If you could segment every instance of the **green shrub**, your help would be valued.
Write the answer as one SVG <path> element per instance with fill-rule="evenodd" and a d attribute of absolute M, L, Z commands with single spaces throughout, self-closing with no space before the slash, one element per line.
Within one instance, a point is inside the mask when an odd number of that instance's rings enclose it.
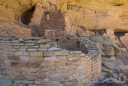
<path fill-rule="evenodd" d="M 109 72 L 107 72 L 106 77 L 112 77 L 113 75 Z"/>

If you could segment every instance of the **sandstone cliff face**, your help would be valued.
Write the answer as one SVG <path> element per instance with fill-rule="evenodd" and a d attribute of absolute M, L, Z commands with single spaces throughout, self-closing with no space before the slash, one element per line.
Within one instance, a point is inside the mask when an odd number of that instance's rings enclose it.
<path fill-rule="evenodd" d="M 1 10 L 0 14 L 1 18 L 0 16 L 0 21 L 2 22 L 6 21 L 4 22 L 14 22 L 19 21 L 20 18 L 22 13 L 33 6 L 34 5 L 36 1 L 34 0 L 1 0 L 0 3 L 0 12 Z"/>
<path fill-rule="evenodd" d="M 128 3 L 127 0 L 83 0 L 85 1 L 81 0 L 70 0 L 68 1 L 72 1 L 68 3 L 72 5 L 74 10 L 76 6 L 80 8 L 81 9 L 76 9 L 79 11 L 72 10 L 68 10 L 68 12 L 67 13 L 72 15 L 75 23 L 76 23 L 81 26 L 86 26 L 84 27 L 90 29 L 95 30 L 104 28 L 108 28 L 115 29 L 117 31 L 126 31 L 128 26 L 127 23 L 128 25 L 128 19 L 127 21 L 128 16 L 127 11 L 128 13 L 127 7 Z"/>
<path fill-rule="evenodd" d="M 6 32 L 7 29 L 12 29 L 23 26 L 24 27 L 25 27 L 24 24 L 21 23 L 21 16 L 23 13 L 24 12 L 27 10 L 32 8 L 32 6 L 34 6 L 36 2 L 36 0 L 0 0 L 0 26 L 1 32 Z"/>
<path fill-rule="evenodd" d="M 0 28 L 3 29 L 10 28 L 12 29 L 18 27 L 26 27 L 30 21 L 33 15 L 33 11 L 34 11 L 36 6 L 39 6 L 48 10 L 51 10 L 52 6 L 51 4 L 56 5 L 58 10 L 59 8 L 64 14 L 69 16 L 74 24 L 79 26 L 83 26 L 88 29 L 91 30 L 97 30 L 105 28 L 108 28 L 115 29 L 115 31 L 128 31 L 127 26 L 128 28 L 128 10 L 127 8 L 128 4 L 127 0 L 83 0 L 85 1 L 81 0 L 0 0 Z M 42 13 L 38 14 L 41 19 L 41 15 Z M 39 20 L 37 23 L 39 24 Z M 42 10 L 41 12 L 43 12 Z"/>

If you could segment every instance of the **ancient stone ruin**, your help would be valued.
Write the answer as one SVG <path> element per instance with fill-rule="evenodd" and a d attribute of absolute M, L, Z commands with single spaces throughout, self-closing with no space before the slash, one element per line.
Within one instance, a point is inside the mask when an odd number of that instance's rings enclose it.
<path fill-rule="evenodd" d="M 17 85 L 24 84 L 24 85 L 33 84 L 46 86 L 44 85 L 53 85 L 58 86 L 62 85 L 67 86 L 67 85 L 72 86 L 78 86 L 87 85 L 91 80 L 97 81 L 100 75 L 101 67 L 101 55 L 99 50 L 98 52 L 98 48 L 95 43 L 90 40 L 84 41 L 87 42 L 83 45 L 87 48 L 88 52 L 87 54 L 83 53 L 81 52 L 83 51 L 69 50 L 63 49 L 55 42 L 53 42 L 45 38 L 31 37 L 22 38 L 18 38 L 13 36 L 3 36 L 2 34 L 0 44 L 1 52 L 0 50 L 1 62 L 1 66 L 0 73 L 4 75 L 6 79 L 10 79 L 14 81 L 16 86 Z M 83 40 L 79 42 L 82 44 Z"/>
<path fill-rule="evenodd" d="M 51 3 L 47 3 L 46 5 L 50 5 L 51 7 L 52 8 L 47 9 L 39 5 L 36 6 L 31 9 L 31 13 L 29 10 L 29 14 L 24 13 L 22 17 L 22 21 L 24 24 L 28 24 L 28 28 L 16 28 L 11 31 L 11 34 L 5 34 L 0 36 L 1 38 L 0 44 L 1 68 L 0 72 L 6 79 L 13 80 L 13 85 L 19 86 L 22 85 L 27 85 L 58 86 L 84 86 L 88 85 L 91 81 L 98 81 L 101 71 L 101 55 L 107 55 L 109 56 L 118 55 L 120 51 L 119 51 L 117 46 L 112 42 L 112 43 L 105 44 L 103 41 L 107 40 L 110 41 L 110 39 L 104 36 L 105 37 L 98 36 L 97 37 L 95 33 L 89 31 L 83 27 L 75 25 L 71 20 L 68 19 L 71 18 L 67 16 L 62 13 L 60 9 L 59 11 L 55 5 Z M 101 50 L 101 46 L 103 46 L 105 50 L 103 51 Z M 106 30 L 105 34 L 107 34 L 109 30 Z M 67 7 L 70 8 L 72 11 L 72 7 Z M 91 35 L 95 35 L 96 36 L 91 36 Z M 32 16 L 32 12 L 33 10 L 33 14 Z"/>
<path fill-rule="evenodd" d="M 19 37 L 31 37 L 31 35 L 32 37 L 31 32 L 32 34 L 31 29 L 27 28 L 16 28 L 18 29 L 13 29 L 12 32 L 13 34 Z"/>
<path fill-rule="evenodd" d="M 70 2 L 67 0 L 35 0 L 36 4 L 31 3 L 31 6 L 20 14 L 20 22 L 17 26 L 9 28 L 2 29 L 0 28 L 0 86 L 89 86 L 89 84 L 93 82 L 97 82 L 101 77 L 101 70 L 103 69 L 102 64 L 102 56 L 110 57 L 112 60 L 116 56 L 120 56 L 122 51 L 128 50 L 128 46 L 127 44 L 128 40 L 126 40 L 128 35 L 123 36 L 119 38 L 116 36 L 114 30 L 110 28 L 103 28 L 97 31 L 96 28 L 98 28 L 97 25 L 92 25 L 94 30 L 90 30 L 81 24 L 81 22 L 85 23 L 84 19 L 88 18 L 83 14 L 87 14 L 92 17 L 88 20 L 93 20 L 94 15 L 98 19 L 101 15 L 106 17 L 106 14 L 95 12 L 97 11 L 84 9 L 83 7 L 78 7 L 74 5 L 68 4 Z M 104 65 L 108 68 L 109 72 L 113 71 L 111 64 L 105 64 L 108 60 L 108 63 L 114 62 L 114 61 L 103 59 L 105 60 Z M 76 11 L 81 13 L 77 14 L 82 14 L 82 18 L 76 17 L 78 15 L 71 13 Z M 90 27 L 90 22 L 86 21 L 88 27 Z M 116 68 L 122 69 L 119 67 L 122 67 L 125 69 L 124 65 Z M 117 66 L 115 60 L 114 68 Z M 79 19 L 81 20 L 79 24 Z M 72 16 L 69 14 L 73 14 Z M 27 5 L 27 0 L 26 3 Z M 19 16 L 15 17 L 16 18 Z M 98 22 L 93 22 L 96 23 Z M 12 24 L 14 23 L 9 23 Z"/>

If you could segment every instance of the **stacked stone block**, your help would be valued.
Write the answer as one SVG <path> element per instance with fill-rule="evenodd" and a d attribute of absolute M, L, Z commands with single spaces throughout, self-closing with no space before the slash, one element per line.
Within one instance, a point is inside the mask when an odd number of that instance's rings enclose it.
<path fill-rule="evenodd" d="M 12 32 L 13 34 L 19 37 L 31 37 L 31 32 L 32 34 L 31 29 L 27 28 L 16 28 L 18 29 L 13 29 Z"/>
<path fill-rule="evenodd" d="M 0 71 L 5 77 L 9 79 L 14 80 L 16 86 L 25 85 L 32 85 L 37 86 L 35 85 L 50 86 L 86 86 L 90 81 L 94 80 L 98 80 L 99 76 L 100 76 L 101 64 L 101 56 L 96 54 L 97 56 L 98 57 L 92 56 L 94 57 L 89 56 L 89 54 L 82 53 L 81 51 L 70 51 L 65 49 L 61 49 L 57 43 L 49 41 L 48 39 L 30 37 L 28 38 L 20 38 L 16 40 L 3 41 L 3 39 L 1 40 L 0 45 L 0 57 L 1 55 L 0 60 L 1 66 Z"/>

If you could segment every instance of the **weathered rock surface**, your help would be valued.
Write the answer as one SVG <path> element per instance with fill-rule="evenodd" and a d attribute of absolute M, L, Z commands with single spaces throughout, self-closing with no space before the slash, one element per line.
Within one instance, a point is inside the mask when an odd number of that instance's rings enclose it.
<path fill-rule="evenodd" d="M 102 66 L 102 71 L 105 72 L 110 72 L 111 70 Z"/>
<path fill-rule="evenodd" d="M 102 79 L 106 78 L 107 73 L 105 72 L 101 72 L 100 79 Z"/>
<path fill-rule="evenodd" d="M 83 0 L 85 1 L 79 0 L 57 0 L 57 2 L 54 0 L 26 0 L 28 1 L 22 0 L 5 0 L 1 0 L 0 3 L 0 12 L 1 10 L 0 17 L 0 28 L 4 30 L 6 33 L 6 28 L 4 27 L 8 27 L 11 29 L 21 27 L 26 27 L 22 22 L 26 24 L 28 24 L 29 23 L 25 21 L 31 21 L 28 19 L 32 17 L 32 15 L 31 15 L 33 11 L 32 9 L 36 4 L 41 7 L 48 9 L 51 7 L 47 3 L 55 4 L 58 8 L 59 9 L 60 9 L 67 14 L 66 15 L 70 16 L 73 23 L 80 26 L 83 26 L 88 29 L 92 30 L 96 30 L 104 28 L 111 28 L 116 30 L 117 31 L 128 31 L 127 26 L 128 28 L 128 23 L 127 25 L 128 19 L 127 21 L 128 16 L 127 12 L 128 10 L 127 8 L 128 4 L 127 0 L 97 0 Z M 40 10 L 40 8 L 39 8 L 40 12 L 38 13 L 39 15 L 40 16 L 36 15 L 38 18 L 33 18 L 37 21 L 36 23 L 40 22 L 38 20 L 41 17 L 43 11 Z M 27 18 L 26 20 L 24 19 Z M 72 29 L 72 24 L 71 27 Z"/>
<path fill-rule="evenodd" d="M 85 41 L 86 46 L 89 46 L 87 44 L 91 42 L 93 42 L 90 44 L 96 43 L 97 43 L 97 44 L 99 47 L 99 49 L 98 49 L 102 55 L 111 56 L 117 56 L 121 54 L 121 52 L 119 48 L 115 43 L 113 40 L 106 36 L 88 36 L 84 37 L 80 37 L 80 41 L 81 40 Z M 89 47 L 92 49 L 94 48 Z"/>
<path fill-rule="evenodd" d="M 120 40 L 126 49 L 128 50 L 128 38 L 127 40 L 128 36 L 128 33 L 124 34 L 126 35 L 120 37 Z M 126 51 L 125 49 L 124 51 Z"/>
<path fill-rule="evenodd" d="M 123 63 L 119 60 L 112 60 L 108 58 L 103 58 L 102 61 L 103 66 L 111 70 L 118 69 L 125 69 L 125 65 L 123 65 Z"/>

